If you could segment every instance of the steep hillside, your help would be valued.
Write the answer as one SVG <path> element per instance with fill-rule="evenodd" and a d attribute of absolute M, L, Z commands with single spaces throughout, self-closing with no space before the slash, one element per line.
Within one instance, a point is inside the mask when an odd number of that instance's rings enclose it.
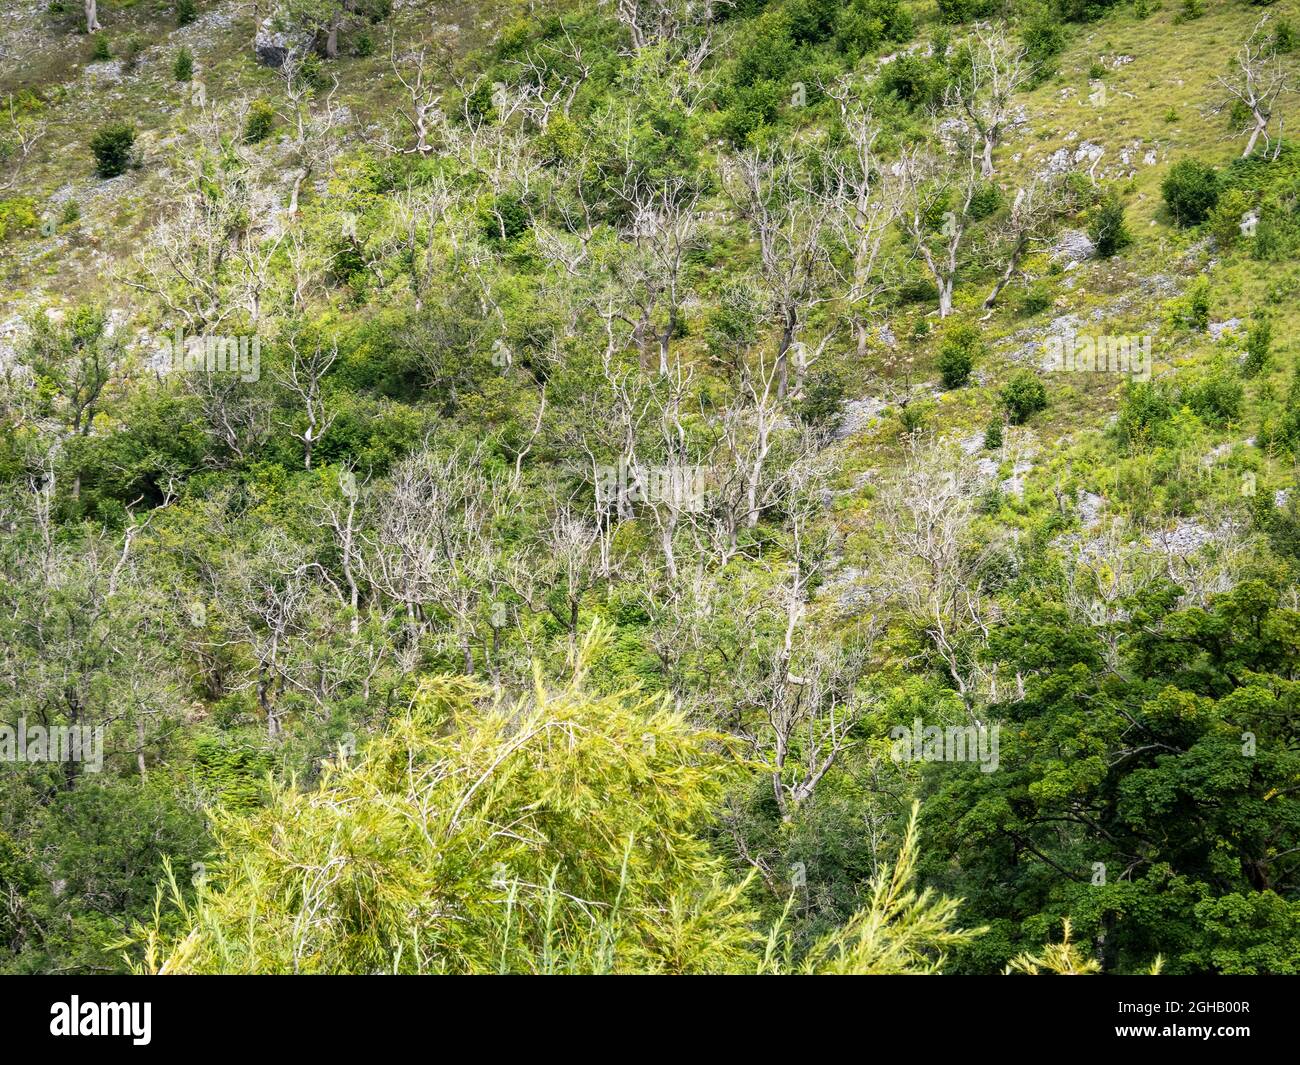
<path fill-rule="evenodd" d="M 18 971 L 613 971 L 1296 972 L 1300 953 L 1298 450 L 1300 446 L 1300 153 L 1292 145 L 1300 56 L 1293 3 L 910 0 L 445 4 L 379 0 L 237 3 L 104 0 L 92 34 L 74 4 L 14 4 L 0 35 L 0 727 L 79 730 L 100 760 L 9 750 L 0 791 L 0 969 Z M 883 891 L 896 881 L 936 889 L 916 912 Z"/>

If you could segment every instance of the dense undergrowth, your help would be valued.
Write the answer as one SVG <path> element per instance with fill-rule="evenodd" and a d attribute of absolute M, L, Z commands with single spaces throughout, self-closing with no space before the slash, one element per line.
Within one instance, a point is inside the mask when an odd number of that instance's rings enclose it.
<path fill-rule="evenodd" d="M 279 69 L 258 61 L 247 16 L 206 3 L 180 28 L 171 6 L 103 3 L 101 48 L 62 9 L 36 15 L 29 68 L 3 71 L 0 373 L 0 723 L 103 729 L 103 771 L 10 758 L 0 768 L 0 967 L 10 971 L 790 972 L 1038 971 L 1292 973 L 1300 957 L 1297 510 L 1300 156 L 1289 143 L 1290 94 L 1269 105 L 1264 136 L 1242 157 L 1255 116 L 1233 100 L 1235 50 L 1251 41 L 1258 80 L 1294 69 L 1290 5 L 774 1 L 664 2 L 604 6 L 280 5 L 267 29 L 289 52 Z M 67 50 L 110 58 L 71 70 Z M 187 367 L 185 338 L 211 343 Z"/>

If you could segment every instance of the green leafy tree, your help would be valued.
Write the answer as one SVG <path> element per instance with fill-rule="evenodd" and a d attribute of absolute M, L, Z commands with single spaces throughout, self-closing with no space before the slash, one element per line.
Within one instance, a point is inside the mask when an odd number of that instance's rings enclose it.
<path fill-rule="evenodd" d="M 341 757 L 313 791 L 281 788 L 265 811 L 248 818 L 223 817 L 215 826 L 220 856 L 213 868 L 213 887 L 183 909 L 184 930 L 173 939 L 151 930 L 144 964 L 161 972 L 703 972 L 752 968 L 755 939 L 742 883 L 730 883 L 700 834 L 737 768 L 722 737 L 695 732 L 657 700 L 635 692 L 589 697 L 578 683 L 606 642 L 598 633 L 587 640 L 571 685 L 518 703 L 493 705 L 486 689 L 467 678 L 440 677 L 423 680 L 409 710 L 353 761 Z"/>
<path fill-rule="evenodd" d="M 1279 604 L 1279 588 L 1251 579 L 1203 607 L 1179 607 L 1178 589 L 1158 581 L 1127 601 L 1127 618 L 1109 633 L 1081 624 L 1043 593 L 1021 603 L 989 642 L 992 655 L 1025 678 L 1025 699 L 989 709 L 1003 721 L 999 772 L 936 775 L 924 809 L 937 885 L 970 896 L 968 915 L 988 924 L 991 932 L 963 955 L 965 967 L 994 972 L 1068 916 L 1088 945 L 1088 955 L 1107 972 L 1141 972 L 1161 953 L 1169 972 L 1286 973 L 1297 971 L 1295 883 L 1300 810 L 1289 785 L 1299 765 L 1290 738 L 1297 691 L 1289 667 L 1300 647 L 1300 614 Z M 956 876 L 937 871 L 946 860 L 956 860 Z"/>
<path fill-rule="evenodd" d="M 172 70 L 174 80 L 181 82 L 188 82 L 192 79 L 194 67 L 193 54 L 185 45 L 178 52 Z"/>
<path fill-rule="evenodd" d="M 983 343 L 978 327 L 967 321 L 950 326 L 946 331 L 940 345 L 938 364 L 944 387 L 948 389 L 959 388 L 967 384 L 976 361 L 983 351 Z"/>
<path fill-rule="evenodd" d="M 102 178 L 111 178 L 125 173 L 130 161 L 130 155 L 136 136 L 134 127 L 127 123 L 115 123 L 104 127 L 91 138 L 90 147 L 96 161 L 96 172 Z"/>
<path fill-rule="evenodd" d="M 1124 206 L 1117 193 L 1112 190 L 1103 199 L 1096 209 L 1089 225 L 1089 235 L 1095 245 L 1097 255 L 1102 258 L 1110 258 L 1132 243 L 1132 237 L 1126 226 Z"/>
<path fill-rule="evenodd" d="M 1219 200 L 1219 177 L 1214 168 L 1192 157 L 1179 160 L 1173 165 L 1161 184 L 1162 196 L 1175 222 L 1184 227 L 1198 224 L 1206 219 Z"/>
<path fill-rule="evenodd" d="M 1041 380 L 1031 370 L 1021 369 L 1016 371 L 1006 383 L 1001 391 L 1001 398 L 1009 421 L 1013 424 L 1021 424 L 1034 414 L 1046 408 L 1047 404 L 1046 390 Z"/>

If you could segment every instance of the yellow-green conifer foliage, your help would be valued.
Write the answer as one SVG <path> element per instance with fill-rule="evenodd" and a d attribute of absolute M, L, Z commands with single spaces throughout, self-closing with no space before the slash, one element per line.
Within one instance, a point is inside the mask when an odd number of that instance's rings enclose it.
<path fill-rule="evenodd" d="M 315 788 L 280 787 L 260 812 L 222 814 L 215 830 L 221 855 L 193 904 L 172 884 L 170 911 L 159 898 L 152 927 L 136 929 L 137 971 L 151 973 L 651 973 L 790 972 L 834 974 L 937 973 L 949 951 L 983 931 L 954 928 L 959 901 L 915 890 L 916 807 L 898 859 L 873 882 L 868 905 L 796 963 L 779 927 L 768 935 L 765 953 L 746 894 L 751 880 L 736 881 L 702 838 L 742 766 L 730 738 L 698 729 L 638 688 L 602 695 L 587 693 L 582 682 L 590 662 L 608 647 L 608 630 L 596 627 L 583 643 L 572 679 L 561 691 L 548 691 L 538 679 L 531 697 L 506 704 L 469 677 L 441 676 L 423 679 L 409 708 L 355 758 L 338 757 Z"/>
<path fill-rule="evenodd" d="M 916 868 L 919 856 L 918 822 L 919 804 L 914 802 L 908 827 L 896 861 L 872 880 L 869 904 L 855 913 L 843 926 L 819 940 L 795 971 L 804 974 L 829 975 L 938 975 L 950 952 L 968 944 L 987 930 L 955 927 L 961 900 L 938 895 L 930 889 L 916 890 Z M 782 962 L 775 961 L 772 937 L 765 961 L 765 970 L 777 973 L 791 970 L 788 958 Z"/>
<path fill-rule="evenodd" d="M 719 972 L 756 967 L 754 916 L 743 901 L 744 885 L 725 878 L 723 865 L 697 833 L 720 803 L 738 765 L 724 736 L 696 731 L 679 715 L 636 690 L 607 695 L 585 694 L 581 682 L 586 667 L 608 641 L 597 631 L 586 642 L 569 686 L 513 703 L 496 702 L 485 687 L 467 678 L 443 676 L 423 680 L 409 709 L 355 758 L 337 760 L 315 789 L 281 788 L 266 808 L 251 817 L 227 816 L 216 826 L 221 857 L 196 904 L 181 907 L 182 933 L 169 937 L 156 926 L 144 934 L 144 970 L 165 973 L 262 973 Z"/>

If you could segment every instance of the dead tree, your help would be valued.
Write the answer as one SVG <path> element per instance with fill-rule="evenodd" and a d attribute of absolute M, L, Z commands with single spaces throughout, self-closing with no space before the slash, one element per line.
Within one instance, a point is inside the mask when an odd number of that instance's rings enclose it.
<path fill-rule="evenodd" d="M 637 56 L 654 47 L 661 47 L 669 61 L 680 60 L 686 62 L 692 74 L 698 70 L 712 50 L 713 8 L 728 0 L 617 0 L 615 15 L 627 32 L 631 48 L 624 53 Z"/>
<path fill-rule="evenodd" d="M 995 239 L 1006 258 L 1006 264 L 983 304 L 986 310 L 991 311 L 1002 291 L 1015 276 L 1025 255 L 1049 239 L 1057 220 L 1067 208 L 1070 200 L 1068 188 L 1063 179 L 1056 175 L 1034 175 L 1027 185 L 1018 190 L 1006 218 L 998 228 Z"/>
<path fill-rule="evenodd" d="M 753 150 L 733 157 L 724 168 L 724 179 L 758 246 L 760 274 L 780 333 L 775 360 L 776 400 L 784 400 L 789 390 L 789 356 L 811 308 L 831 298 L 822 288 L 831 275 L 831 258 L 829 252 L 827 202 L 814 188 L 806 166 L 788 150 L 771 154 Z"/>
<path fill-rule="evenodd" d="M 303 429 L 292 434 L 303 444 L 305 469 L 311 470 L 314 450 L 335 419 L 335 412 L 329 409 L 322 387 L 324 379 L 338 358 L 338 349 L 336 341 L 326 348 L 317 340 L 304 352 L 296 336 L 291 335 L 287 341 L 290 357 L 287 371 L 279 375 L 280 383 L 296 396 L 301 405 L 305 420 Z"/>
<path fill-rule="evenodd" d="M 29 122 L 20 120 L 15 107 L 14 96 L 10 94 L 6 104 L 7 120 L 5 137 L 0 143 L 6 150 L 0 154 L 0 161 L 8 162 L 11 166 L 8 178 L 0 185 L 0 190 L 8 190 L 15 186 L 28 159 L 37 144 L 46 134 L 46 125 L 44 121 Z"/>
<path fill-rule="evenodd" d="M 349 610 L 350 633 L 355 637 L 359 632 L 361 583 L 359 567 L 361 517 L 358 511 L 362 486 L 351 468 L 340 471 L 339 483 L 340 491 L 338 497 L 331 497 L 317 504 L 321 525 L 330 530 L 337 548 L 340 567 L 346 587 L 346 604 Z"/>
<path fill-rule="evenodd" d="M 296 214 L 302 185 L 327 165 L 338 147 L 336 139 L 331 134 L 339 118 L 333 100 L 339 84 L 336 76 L 331 75 L 332 84 L 320 107 L 313 109 L 312 103 L 316 97 L 316 90 L 302 75 L 300 59 L 290 58 L 277 70 L 283 81 L 288 106 L 282 117 L 290 127 L 292 152 L 296 166 L 288 210 L 291 217 Z"/>
<path fill-rule="evenodd" d="M 978 543 L 973 533 L 979 484 L 960 473 L 957 457 L 944 452 L 925 441 L 914 442 L 903 469 L 880 492 L 878 538 L 872 549 L 872 578 L 882 596 L 898 604 L 925 636 L 947 670 L 975 725 L 984 699 L 996 701 L 996 673 L 985 668 L 974 650 L 986 641 L 997 607 L 984 592 L 986 569 L 1000 546 L 999 542 Z"/>
<path fill-rule="evenodd" d="M 1248 139 L 1241 158 L 1250 157 L 1262 135 L 1266 150 L 1271 141 L 1268 131 L 1279 96 L 1291 90 L 1288 77 L 1271 37 L 1264 32 L 1270 18 L 1266 15 L 1254 27 L 1251 34 L 1233 58 L 1237 69 L 1231 78 L 1217 77 L 1217 81 L 1249 116 L 1239 132 Z"/>
<path fill-rule="evenodd" d="M 845 301 L 851 311 L 858 358 L 865 359 L 872 309 L 889 284 L 880 267 L 885 236 L 900 212 L 897 182 L 890 177 L 874 151 L 880 129 L 869 107 L 861 102 L 851 83 L 846 80 L 827 88 L 827 92 L 839 105 L 840 124 L 846 146 L 841 153 L 828 157 L 833 179 L 832 191 L 826 196 L 827 216 L 839 242 L 847 253 Z"/>
<path fill-rule="evenodd" d="M 903 192 L 903 208 L 900 218 L 903 231 L 911 250 L 922 259 L 938 290 L 939 314 L 942 319 L 952 312 L 954 287 L 960 267 L 963 244 L 971 225 L 971 206 L 980 178 L 975 146 L 973 142 L 949 155 L 941 155 L 918 148 L 904 154 L 898 166 Z"/>
<path fill-rule="evenodd" d="M 682 303 L 685 295 L 683 282 L 686 255 L 699 244 L 698 190 L 678 177 L 652 183 L 638 177 L 631 177 L 620 194 L 632 219 L 625 234 L 630 251 L 617 270 L 621 284 L 636 312 L 636 319 L 628 319 L 644 367 L 657 355 L 658 374 L 662 377 L 670 373 L 671 342 L 680 327 Z"/>
<path fill-rule="evenodd" d="M 361 570 L 370 586 L 406 611 L 408 622 L 419 631 L 436 632 L 460 654 L 466 674 L 474 673 L 475 628 L 487 614 L 483 606 L 489 599 L 500 561 L 493 539 L 493 528 L 509 507 L 508 482 L 484 469 L 481 453 L 460 449 L 441 455 L 425 449 L 401 463 L 376 503 L 376 523 L 362 534 Z"/>
<path fill-rule="evenodd" d="M 994 175 L 993 153 L 1004 137 L 1013 119 L 1013 97 L 1027 84 L 1031 73 L 1025 49 L 1013 47 L 1002 33 L 979 32 L 971 50 L 969 70 L 954 82 L 946 94 L 946 103 L 950 109 L 963 115 L 978 143 L 981 162 L 981 175 L 986 181 Z"/>
<path fill-rule="evenodd" d="M 573 40 L 566 27 L 563 32 L 564 45 L 544 43 L 535 51 L 530 51 L 521 58 L 510 60 L 508 64 L 518 71 L 515 87 L 515 98 L 525 120 L 535 128 L 546 130 L 552 116 L 557 113 L 568 115 L 578 92 L 589 78 L 593 68 L 591 61 L 583 55 L 581 46 Z M 556 75 L 553 59 L 563 59 L 574 69 L 574 76 Z"/>
<path fill-rule="evenodd" d="M 440 115 L 441 94 L 431 73 L 426 51 L 422 49 L 406 60 L 413 69 L 409 78 L 403 71 L 395 54 L 395 37 L 390 40 L 390 66 L 407 95 L 407 104 L 398 111 L 399 116 L 409 127 L 415 138 L 415 146 L 404 148 L 388 147 L 398 153 L 427 155 L 436 149 L 430 141 Z"/>

